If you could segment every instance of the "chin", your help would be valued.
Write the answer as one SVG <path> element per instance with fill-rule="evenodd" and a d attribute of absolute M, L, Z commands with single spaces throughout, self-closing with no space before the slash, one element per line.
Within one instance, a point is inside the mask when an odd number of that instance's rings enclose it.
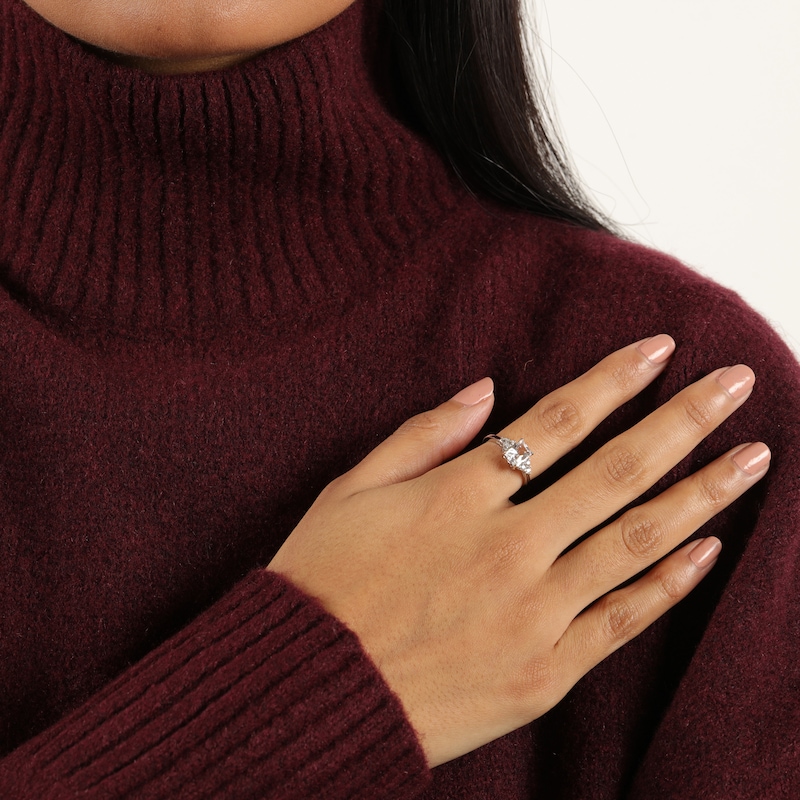
<path fill-rule="evenodd" d="M 223 58 L 245 53 L 255 53 L 297 37 L 327 22 L 351 4 L 353 0 L 224 0 L 78 0 L 66 3 L 61 0 L 25 0 L 33 9 L 52 24 L 79 40 L 107 52 L 138 58 L 175 61 Z"/>

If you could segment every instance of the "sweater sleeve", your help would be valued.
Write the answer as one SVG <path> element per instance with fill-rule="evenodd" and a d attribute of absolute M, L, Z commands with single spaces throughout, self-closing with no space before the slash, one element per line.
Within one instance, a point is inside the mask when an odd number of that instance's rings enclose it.
<path fill-rule="evenodd" d="M 234 590 L 171 639 L 129 669 L 74 712 L 0 761 L 0 796 L 14 799 L 147 797 L 154 798 L 258 797 L 263 798 L 410 798 L 417 795 L 429 780 L 424 756 L 398 702 L 361 649 L 356 636 L 314 602 L 278 575 L 260 569 L 238 584 Z"/>

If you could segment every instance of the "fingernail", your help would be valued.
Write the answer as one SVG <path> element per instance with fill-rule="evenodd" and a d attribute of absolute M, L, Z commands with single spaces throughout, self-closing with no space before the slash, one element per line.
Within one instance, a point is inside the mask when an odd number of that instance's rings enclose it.
<path fill-rule="evenodd" d="M 728 369 L 718 377 L 718 381 L 729 393 L 734 399 L 738 399 L 749 393 L 752 389 L 755 380 L 755 376 L 752 370 L 748 367 L 744 365 L 738 365 Z"/>
<path fill-rule="evenodd" d="M 702 569 L 708 567 L 715 561 L 722 549 L 722 544 L 718 539 L 712 538 L 708 538 L 699 541 L 693 549 L 688 553 L 691 560 L 698 568 Z"/>
<path fill-rule="evenodd" d="M 755 475 L 765 470 L 769 465 L 771 458 L 771 453 L 768 447 L 762 443 L 753 443 L 740 450 L 732 459 L 742 471 L 749 475 Z"/>
<path fill-rule="evenodd" d="M 664 362 L 671 356 L 675 349 L 675 343 L 672 337 L 665 334 L 661 334 L 651 338 L 639 345 L 639 351 L 654 364 L 660 364 Z"/>
<path fill-rule="evenodd" d="M 452 398 L 453 401 L 461 403 L 465 407 L 473 406 L 492 395 L 493 394 L 494 386 L 492 379 L 487 377 L 463 389 Z"/>

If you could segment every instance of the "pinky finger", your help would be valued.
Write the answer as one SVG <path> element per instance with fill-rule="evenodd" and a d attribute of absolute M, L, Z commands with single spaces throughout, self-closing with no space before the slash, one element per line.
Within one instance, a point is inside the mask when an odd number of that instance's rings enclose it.
<path fill-rule="evenodd" d="M 711 537 L 690 543 L 666 558 L 633 584 L 610 593 L 588 608 L 570 624 L 556 647 L 564 674 L 577 670 L 573 678 L 575 682 L 608 656 L 641 633 L 673 606 L 686 597 L 709 572 L 716 562 L 722 546 L 719 539 Z"/>

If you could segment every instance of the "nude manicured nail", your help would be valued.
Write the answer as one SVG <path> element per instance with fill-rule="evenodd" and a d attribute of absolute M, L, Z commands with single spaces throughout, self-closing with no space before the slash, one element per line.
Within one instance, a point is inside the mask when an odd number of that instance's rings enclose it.
<path fill-rule="evenodd" d="M 465 407 L 473 406 L 492 395 L 493 394 L 494 386 L 492 379 L 487 377 L 463 389 L 452 398 L 453 401 L 461 403 Z"/>
<path fill-rule="evenodd" d="M 744 365 L 738 365 L 728 369 L 718 377 L 718 381 L 729 393 L 734 399 L 738 399 L 748 394 L 751 390 L 755 380 L 755 376 L 752 370 L 748 367 Z"/>
<path fill-rule="evenodd" d="M 671 356 L 675 349 L 675 343 L 671 336 L 664 334 L 660 334 L 642 343 L 638 348 L 640 352 L 654 364 L 660 364 L 664 362 Z"/>
<path fill-rule="evenodd" d="M 733 458 L 738 467 L 748 475 L 754 475 L 760 473 L 768 467 L 771 457 L 771 453 L 768 447 L 762 443 L 755 443 L 747 446 L 737 453 Z"/>
<path fill-rule="evenodd" d="M 688 553 L 691 560 L 698 568 L 702 569 L 710 565 L 714 562 L 721 551 L 722 545 L 718 539 L 712 538 L 699 541 L 693 549 Z"/>

